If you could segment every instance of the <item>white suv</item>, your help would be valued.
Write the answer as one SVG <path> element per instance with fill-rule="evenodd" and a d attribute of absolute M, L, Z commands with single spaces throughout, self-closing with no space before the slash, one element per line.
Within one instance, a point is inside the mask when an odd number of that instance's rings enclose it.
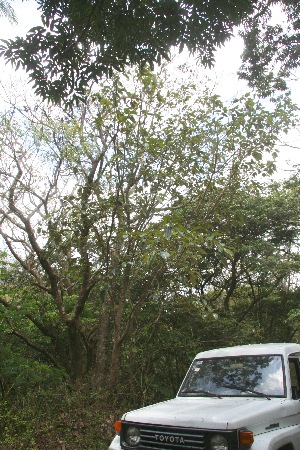
<path fill-rule="evenodd" d="M 300 344 L 260 344 L 217 349 L 199 353 L 194 360 L 183 382 L 175 399 L 156 404 L 126 413 L 115 425 L 117 433 L 108 450 L 257 450 L 300 450 Z"/>

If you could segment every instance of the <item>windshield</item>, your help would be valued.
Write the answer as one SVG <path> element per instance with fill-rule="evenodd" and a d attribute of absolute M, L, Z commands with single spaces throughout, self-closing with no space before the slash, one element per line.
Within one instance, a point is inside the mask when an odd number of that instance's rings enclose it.
<path fill-rule="evenodd" d="M 241 396 L 252 396 L 281 397 L 285 396 L 284 379 L 282 357 L 279 355 L 257 355 L 255 356 L 245 356 L 199 359 L 194 361 L 179 392 L 179 396 Z"/>

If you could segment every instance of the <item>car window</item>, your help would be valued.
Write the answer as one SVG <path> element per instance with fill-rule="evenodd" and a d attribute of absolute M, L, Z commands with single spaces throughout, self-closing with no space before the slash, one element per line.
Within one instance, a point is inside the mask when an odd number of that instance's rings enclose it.
<path fill-rule="evenodd" d="M 285 386 L 283 372 L 283 361 L 281 355 L 258 355 L 250 356 L 229 357 L 200 359 L 195 361 L 190 369 L 178 395 L 206 395 L 239 396 L 244 396 L 264 394 L 270 396 L 285 396 Z"/>

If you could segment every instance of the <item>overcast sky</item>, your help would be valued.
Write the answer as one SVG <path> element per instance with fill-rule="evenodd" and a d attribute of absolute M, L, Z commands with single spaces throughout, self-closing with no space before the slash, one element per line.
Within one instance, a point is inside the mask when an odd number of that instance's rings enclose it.
<path fill-rule="evenodd" d="M 240 65 L 240 56 L 243 47 L 242 40 L 237 37 L 232 40 L 224 47 L 218 50 L 216 57 L 216 65 L 212 71 L 206 72 L 216 83 L 216 92 L 221 96 L 223 100 L 227 100 L 239 94 L 247 89 L 245 82 L 239 81 L 237 77 L 236 73 Z M 0 39 L 6 39 L 13 38 L 18 35 L 23 37 L 29 29 L 40 24 L 40 16 L 38 11 L 36 2 L 33 0 L 12 0 L 11 3 L 17 15 L 18 24 L 10 24 L 7 18 L 0 17 Z M 295 131 L 290 133 L 287 140 L 290 147 L 278 147 L 281 149 L 278 164 L 281 174 L 290 174 L 289 170 L 293 164 L 300 164 L 300 138 L 299 131 Z M 0 58 L 1 81 L 7 80 L 11 74 L 18 77 L 25 78 L 25 74 L 15 73 L 10 65 L 5 65 L 3 60 Z M 300 106 L 300 79 L 292 84 L 293 100 Z M 204 69 L 199 69 L 202 73 Z"/>

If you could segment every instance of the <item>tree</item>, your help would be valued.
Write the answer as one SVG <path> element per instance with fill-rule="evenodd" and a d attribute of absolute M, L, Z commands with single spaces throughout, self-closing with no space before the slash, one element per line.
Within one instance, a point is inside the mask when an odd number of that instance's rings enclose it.
<path fill-rule="evenodd" d="M 275 167 L 262 156 L 272 154 L 278 133 L 289 124 L 293 106 L 283 99 L 269 112 L 256 100 L 247 95 L 228 106 L 223 105 L 219 98 L 190 83 L 172 87 L 170 83 L 163 84 L 167 73 L 158 76 L 145 69 L 143 74 L 116 76 L 102 84 L 98 91 L 92 94 L 88 103 L 68 114 L 50 107 L 25 105 L 19 112 L 15 105 L 1 117 L 1 235 L 18 265 L 23 288 L 12 297 L 7 293 L 0 301 L 6 311 L 19 313 L 9 321 L 11 332 L 58 368 L 64 368 L 74 380 L 81 380 L 88 372 L 93 373 L 98 383 L 114 383 L 118 375 L 122 347 L 133 331 L 138 313 L 178 273 L 187 274 L 193 284 L 193 267 L 207 247 L 227 253 L 222 236 L 212 228 L 212 217 L 222 197 L 228 198 L 241 186 L 254 184 L 256 174 L 270 174 Z M 210 206 L 196 226 L 185 225 L 178 214 L 186 198 L 195 199 L 197 209 L 201 209 L 209 200 Z M 214 190 L 215 186 L 219 187 L 218 196 Z M 24 321 L 31 326 L 24 328 Z M 20 310 L 24 317 L 20 322 Z"/>

